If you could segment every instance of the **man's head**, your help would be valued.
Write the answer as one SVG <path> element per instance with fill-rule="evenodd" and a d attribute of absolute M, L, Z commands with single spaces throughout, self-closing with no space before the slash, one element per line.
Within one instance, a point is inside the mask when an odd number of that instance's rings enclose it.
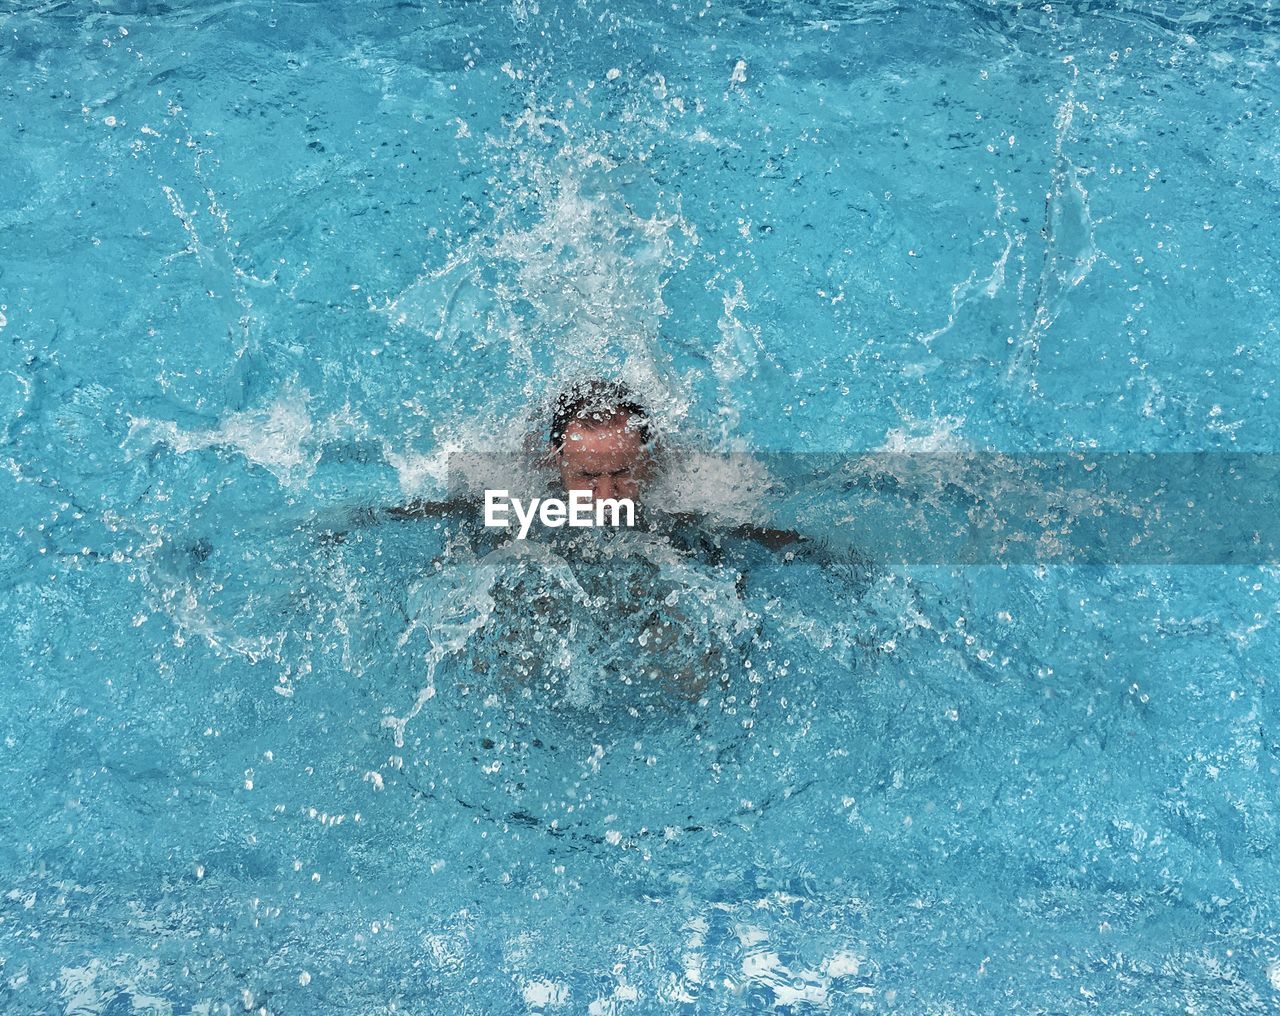
<path fill-rule="evenodd" d="M 646 412 L 622 382 L 590 381 L 575 384 L 562 391 L 554 403 L 550 434 L 551 451 L 565 491 L 590 490 L 595 498 L 630 498 L 637 502 L 651 463 L 650 429 Z"/>

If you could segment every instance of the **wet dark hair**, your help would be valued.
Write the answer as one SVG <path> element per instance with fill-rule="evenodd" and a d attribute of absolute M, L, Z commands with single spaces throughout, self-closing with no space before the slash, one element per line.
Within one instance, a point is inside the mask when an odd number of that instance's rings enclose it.
<path fill-rule="evenodd" d="M 566 430 L 576 421 L 586 421 L 590 423 L 603 423 L 625 413 L 631 418 L 630 426 L 634 428 L 643 443 L 650 443 L 651 433 L 648 413 L 624 381 L 592 379 L 571 383 L 559 393 L 552 404 L 549 440 L 552 448 L 557 450 L 564 444 Z"/>

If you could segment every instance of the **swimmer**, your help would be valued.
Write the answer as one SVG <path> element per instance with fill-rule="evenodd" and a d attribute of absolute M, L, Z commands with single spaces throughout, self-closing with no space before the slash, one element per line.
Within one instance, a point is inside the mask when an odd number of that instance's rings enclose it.
<path fill-rule="evenodd" d="M 653 512 L 645 512 L 644 492 L 660 467 L 661 456 L 647 411 L 624 382 L 600 380 L 577 381 L 560 392 L 553 403 L 543 462 L 554 468 L 560 490 L 567 496 L 576 491 L 588 491 L 593 501 L 628 498 L 636 504 L 640 528 L 651 528 L 657 523 Z M 805 553 L 819 550 L 816 542 L 794 531 L 771 529 L 753 525 L 739 525 L 720 532 L 724 535 L 748 538 L 768 548 Z M 442 517 L 475 506 L 472 502 L 452 499 L 444 501 L 414 501 L 386 510 L 392 518 Z M 695 524 L 700 520 L 688 513 L 671 513 L 668 520 L 677 527 Z"/>
<path fill-rule="evenodd" d="M 855 564 L 847 555 L 834 555 L 824 543 L 793 531 L 750 525 L 716 526 L 692 513 L 668 512 L 645 503 L 645 494 L 668 456 L 657 440 L 649 413 L 625 383 L 598 379 L 573 383 L 560 392 L 551 405 L 546 429 L 531 453 L 554 474 L 550 481 L 566 498 L 574 492 L 587 492 L 593 502 L 628 499 L 634 503 L 636 528 L 652 533 L 677 553 L 714 566 L 722 564 L 731 544 L 725 539 L 736 537 L 783 554 L 786 560 L 803 558 L 825 565 Z M 726 673 L 719 644 L 698 634 L 702 628 L 673 603 L 647 599 L 642 587 L 622 595 L 627 605 L 613 621 L 631 634 L 626 640 L 643 650 L 628 657 L 630 665 L 641 659 L 649 661 L 640 665 L 655 689 L 662 689 L 670 699 L 698 702 L 707 690 L 709 677 L 718 674 L 723 685 Z M 359 524 L 377 523 L 379 517 L 403 520 L 453 518 L 475 525 L 474 535 L 481 533 L 482 507 L 477 497 L 462 497 L 438 500 L 416 500 L 347 520 Z M 553 625 L 555 605 L 538 597 L 524 601 L 522 609 Z M 606 574 L 577 576 L 586 583 L 618 579 L 611 569 Z M 746 572 L 739 572 L 735 583 L 739 597 L 745 592 Z M 506 669 L 519 674 L 529 661 L 519 658 Z M 330 532 L 326 538 L 340 543 L 346 534 Z M 587 541 L 582 550 L 590 556 L 595 541 Z M 483 660 L 477 669 L 488 671 L 488 663 Z M 511 531 L 502 529 L 499 538 L 505 539 Z"/>

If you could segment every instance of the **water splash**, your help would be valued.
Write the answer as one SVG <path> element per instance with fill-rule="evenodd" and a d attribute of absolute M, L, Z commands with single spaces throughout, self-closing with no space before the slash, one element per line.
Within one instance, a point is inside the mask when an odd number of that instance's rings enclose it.
<path fill-rule="evenodd" d="M 1066 152 L 1076 111 L 1081 107 L 1074 92 L 1079 73 L 1078 64 L 1070 62 L 1071 82 L 1054 120 L 1054 158 L 1049 189 L 1046 193 L 1043 234 L 1045 249 L 1039 283 L 1030 320 L 1017 340 L 1006 370 L 1006 380 L 1033 388 L 1041 341 L 1063 310 L 1072 293 L 1088 276 L 1099 256 L 1094 237 L 1095 221 L 1090 212 L 1088 192 L 1082 181 L 1087 171 L 1073 162 Z"/>
<path fill-rule="evenodd" d="M 526 401 L 537 401 L 556 380 L 576 374 L 622 375 L 637 386 L 659 413 L 665 413 L 671 386 L 662 380 L 665 357 L 659 327 L 669 312 L 662 295 L 669 277 L 687 263 L 697 234 L 674 203 L 658 201 L 647 215 L 617 196 L 625 173 L 603 139 L 583 130 L 577 139 L 563 120 L 530 108 L 514 120 L 506 137 L 489 140 L 498 184 L 491 202 L 491 221 L 379 309 L 394 329 L 411 329 L 427 337 L 444 354 L 457 357 L 493 347 L 501 349 L 512 376 L 524 376 Z"/>
<path fill-rule="evenodd" d="M 737 386 L 754 372 L 761 358 L 765 354 L 759 326 L 746 323 L 740 313 L 750 308 L 741 279 L 736 279 L 731 290 L 723 294 L 723 312 L 717 323 L 720 339 L 711 356 L 711 363 L 719 385 L 721 405 L 721 443 L 727 447 L 732 447 L 731 435 L 737 428 L 741 418 L 736 406 Z"/>
<path fill-rule="evenodd" d="M 319 448 L 315 444 L 316 428 L 307 409 L 309 394 L 305 390 L 295 393 L 284 392 L 268 405 L 226 415 L 217 427 L 200 430 L 183 430 L 176 422 L 139 417 L 131 419 L 126 446 L 137 450 L 142 446 L 165 444 L 178 454 L 225 448 L 266 469 L 285 487 L 302 486 L 311 477 L 320 458 Z"/>
<path fill-rule="evenodd" d="M 992 263 L 990 272 L 984 276 L 976 268 L 962 281 L 950 287 L 949 308 L 946 320 L 943 324 L 929 332 L 918 335 L 918 339 L 927 349 L 938 338 L 949 333 L 955 324 L 963 307 L 976 298 L 994 299 L 1004 288 L 1009 259 L 1015 248 L 1021 248 L 1024 241 L 1024 234 L 1006 222 L 1006 216 L 1017 212 L 1008 201 L 1006 191 L 997 183 L 995 187 L 996 210 L 994 215 L 1004 242 L 1000 252 Z M 994 236 L 997 230 L 986 230 L 986 236 Z"/>
<path fill-rule="evenodd" d="M 688 560 L 662 538 L 642 533 L 595 534 L 558 549 L 535 541 L 513 542 L 477 559 L 466 558 L 421 580 L 410 596 L 412 620 L 396 644 L 398 649 L 425 639 L 423 683 L 407 713 L 383 720 L 401 747 L 406 727 L 436 695 L 437 670 L 448 656 L 465 663 L 459 681 L 475 680 L 507 697 L 526 698 L 533 687 L 573 710 L 599 710 L 607 704 L 638 715 L 652 702 L 668 707 L 673 699 L 698 697 L 735 667 L 738 642 L 754 624 L 734 585 L 734 575 Z"/>

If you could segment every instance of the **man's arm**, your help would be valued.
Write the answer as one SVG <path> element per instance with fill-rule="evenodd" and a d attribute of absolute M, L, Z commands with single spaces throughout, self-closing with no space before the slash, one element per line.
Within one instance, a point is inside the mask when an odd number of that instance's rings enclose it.
<path fill-rule="evenodd" d="M 731 535 L 753 540 L 771 550 L 800 550 L 815 542 L 793 530 L 782 530 L 757 526 L 753 524 L 745 524 L 729 530 Z"/>
<path fill-rule="evenodd" d="M 330 524 L 320 524 L 320 541 L 325 544 L 342 543 L 351 530 L 377 525 L 388 520 L 396 521 L 435 518 L 447 518 L 473 506 L 470 501 L 462 498 L 452 498 L 438 501 L 415 499 L 398 506 L 380 508 L 374 507 L 362 507 L 346 511 L 341 517 Z"/>
<path fill-rule="evenodd" d="M 751 540 L 772 551 L 780 553 L 786 561 L 801 560 L 817 564 L 823 567 L 852 569 L 852 573 L 864 577 L 874 571 L 873 561 L 851 546 L 839 546 L 834 541 L 806 535 L 793 530 L 783 530 L 746 524 L 727 530 L 730 535 Z"/>
<path fill-rule="evenodd" d="M 713 560 L 717 560 L 722 548 L 719 541 L 725 536 L 752 541 L 769 550 L 778 553 L 787 561 L 806 561 L 826 567 L 853 567 L 863 571 L 873 570 L 872 561 L 850 546 L 839 546 L 830 540 L 804 534 L 794 530 L 780 529 L 748 523 L 718 529 L 710 518 L 687 512 L 670 513 L 678 533 L 696 534 L 704 553 L 713 555 Z"/>
<path fill-rule="evenodd" d="M 454 514 L 471 505 L 469 501 L 459 498 L 453 498 L 440 501 L 431 501 L 420 499 L 415 499 L 398 506 L 382 509 L 383 514 L 396 520 L 405 519 L 440 518 Z"/>

